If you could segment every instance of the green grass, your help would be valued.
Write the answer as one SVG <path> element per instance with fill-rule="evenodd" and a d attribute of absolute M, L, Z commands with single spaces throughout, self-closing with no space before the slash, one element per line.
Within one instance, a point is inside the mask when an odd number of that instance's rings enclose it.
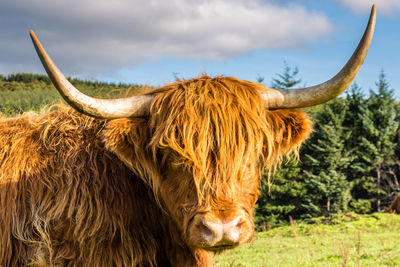
<path fill-rule="evenodd" d="M 322 219 L 315 219 L 313 224 L 294 222 L 290 225 L 280 227 L 264 232 L 257 233 L 254 240 L 249 244 L 244 245 L 216 256 L 214 261 L 216 267 L 250 266 L 252 267 L 273 266 L 364 266 L 400 266 L 400 216 L 388 214 L 357 215 L 353 214 L 349 216 L 339 216 L 328 224 L 321 224 Z"/>
<path fill-rule="evenodd" d="M 0 81 L 0 115 L 8 117 L 23 113 L 29 111 L 39 111 L 44 107 L 63 102 L 62 98 L 56 89 L 52 85 L 42 81 L 34 81 L 30 82 L 10 81 Z M 75 85 L 84 93 L 92 96 L 108 98 L 123 97 L 134 94 L 136 90 L 141 90 L 141 86 L 135 85 L 122 85 L 88 82 L 74 80 Z"/>

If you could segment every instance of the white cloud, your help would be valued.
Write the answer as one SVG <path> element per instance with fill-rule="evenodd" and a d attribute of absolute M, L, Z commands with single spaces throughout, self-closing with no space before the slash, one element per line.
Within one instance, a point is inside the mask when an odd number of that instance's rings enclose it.
<path fill-rule="evenodd" d="M 400 12 L 400 0 L 340 0 L 341 3 L 346 6 L 351 8 L 355 13 L 364 13 L 369 11 L 373 3 L 377 5 L 377 10 L 381 13 L 390 15 L 396 12 Z"/>
<path fill-rule="evenodd" d="M 28 42 L 27 35 L 28 29 L 33 28 L 46 48 L 66 72 L 86 70 L 90 69 L 92 73 L 104 72 L 117 68 L 131 66 L 141 61 L 164 56 L 219 60 L 223 60 L 259 48 L 283 48 L 305 46 L 318 40 L 332 30 L 332 26 L 323 13 L 309 11 L 299 5 L 278 6 L 275 1 L 255 0 L 119 0 L 58 0 L 2 0 L 0 4 L 0 25 L 8 25 L 0 29 L 0 35 L 4 41 L 0 41 L 0 64 L 7 64 L 11 69 L 13 64 L 23 64 L 25 60 L 33 60 L 25 54 L 34 55 L 32 46 Z"/>

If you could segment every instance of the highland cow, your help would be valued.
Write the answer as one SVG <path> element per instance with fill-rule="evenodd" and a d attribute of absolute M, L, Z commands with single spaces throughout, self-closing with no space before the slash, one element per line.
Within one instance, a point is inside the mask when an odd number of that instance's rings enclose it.
<path fill-rule="evenodd" d="M 252 239 L 254 228 L 252 214 L 257 197 L 261 170 L 274 170 L 284 156 L 296 151 L 311 132 L 311 122 L 305 113 L 294 109 L 323 103 L 337 96 L 351 84 L 363 62 L 372 38 L 375 20 L 375 7 L 373 7 L 369 23 L 360 44 L 347 64 L 335 77 L 320 85 L 288 91 L 266 88 L 260 84 L 229 77 L 211 77 L 204 75 L 195 79 L 179 81 L 139 96 L 117 99 L 97 99 L 82 94 L 65 78 L 47 54 L 32 31 L 31 36 L 40 58 L 54 85 L 71 107 L 61 106 L 51 112 L 40 115 L 29 113 L 13 118 L 0 118 L 0 266 L 50 265 L 55 266 L 211 266 L 213 253 L 233 248 Z"/>
<path fill-rule="evenodd" d="M 385 208 L 385 211 L 391 213 L 400 214 L 400 193 L 398 193 L 395 197 L 391 203 L 392 204 L 388 207 L 390 208 Z"/>

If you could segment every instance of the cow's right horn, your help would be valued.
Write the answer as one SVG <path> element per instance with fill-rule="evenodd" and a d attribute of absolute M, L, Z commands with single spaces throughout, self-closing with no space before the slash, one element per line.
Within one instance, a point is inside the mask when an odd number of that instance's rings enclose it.
<path fill-rule="evenodd" d="M 33 31 L 31 29 L 30 34 L 36 50 L 45 69 L 54 85 L 67 103 L 80 112 L 89 116 L 107 119 L 112 119 L 130 117 L 142 117 L 148 115 L 153 96 L 149 95 L 133 96 L 125 98 L 111 99 L 101 99 L 88 96 L 82 93 L 69 82 L 52 60 L 43 47 Z"/>
<path fill-rule="evenodd" d="M 358 46 L 349 60 L 339 73 L 329 80 L 321 84 L 309 87 L 289 90 L 279 89 L 270 89 L 266 92 L 261 93 L 267 108 L 272 109 L 297 108 L 312 106 L 326 102 L 338 96 L 351 85 L 363 63 L 368 51 L 374 32 L 376 17 L 376 6 L 373 4 L 370 16 L 369 21 L 363 36 Z"/>

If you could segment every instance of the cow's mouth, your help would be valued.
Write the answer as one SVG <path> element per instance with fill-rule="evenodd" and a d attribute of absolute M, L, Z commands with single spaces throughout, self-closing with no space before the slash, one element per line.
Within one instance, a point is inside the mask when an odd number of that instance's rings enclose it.
<path fill-rule="evenodd" d="M 235 245 L 220 245 L 207 247 L 203 247 L 203 249 L 210 251 L 217 252 L 223 252 L 221 251 L 232 249 L 238 246 L 238 244 L 233 244 Z"/>

